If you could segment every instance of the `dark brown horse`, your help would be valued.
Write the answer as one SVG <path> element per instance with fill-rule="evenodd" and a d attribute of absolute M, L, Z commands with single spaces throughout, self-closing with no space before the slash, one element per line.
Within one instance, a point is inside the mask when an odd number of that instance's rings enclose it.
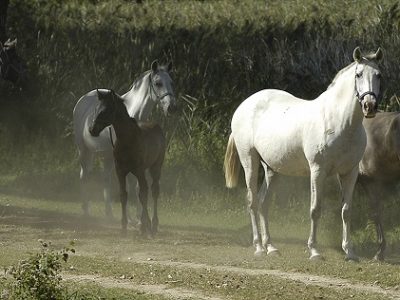
<path fill-rule="evenodd" d="M 400 178 L 400 112 L 380 112 L 372 119 L 364 119 L 363 123 L 367 136 L 367 144 L 365 152 L 359 166 L 359 181 L 366 191 L 369 201 L 371 213 L 371 217 L 376 227 L 376 231 L 379 244 L 375 259 L 380 260 L 384 260 L 384 253 L 386 246 L 381 218 L 382 218 L 383 206 L 384 201 L 389 195 L 395 191 L 395 188 Z"/>
<path fill-rule="evenodd" d="M 101 131 L 106 127 L 112 125 L 116 134 L 116 138 L 113 151 L 116 171 L 120 188 L 120 197 L 122 208 L 122 232 L 126 235 L 127 227 L 127 200 L 126 177 L 130 172 L 137 177 L 139 186 L 138 195 L 143 208 L 141 218 L 141 232 L 144 234 L 156 234 L 158 227 L 157 202 L 159 195 L 159 182 L 166 149 L 165 137 L 160 126 L 153 123 L 138 122 L 134 119 L 130 117 L 124 104 L 124 100 L 118 95 L 111 90 L 97 90 L 99 103 L 96 109 L 95 116 L 89 131 L 92 136 L 98 136 Z M 152 180 L 151 192 L 154 204 L 153 217 L 150 222 L 147 206 L 148 192 L 148 184 L 145 175 L 146 170 L 149 170 Z"/>

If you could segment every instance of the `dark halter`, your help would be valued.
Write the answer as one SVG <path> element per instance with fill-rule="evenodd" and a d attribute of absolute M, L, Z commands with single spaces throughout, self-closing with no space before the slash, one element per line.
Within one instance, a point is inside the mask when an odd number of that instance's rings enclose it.
<path fill-rule="evenodd" d="M 170 96 L 174 97 L 174 96 L 171 92 L 167 92 L 161 95 L 157 94 L 157 93 L 154 86 L 152 78 L 152 72 L 150 72 L 150 80 L 149 89 L 150 93 L 152 92 L 156 97 L 155 101 L 158 101 L 169 95 Z"/>
<path fill-rule="evenodd" d="M 363 93 L 360 95 L 357 89 L 357 87 L 355 84 L 355 90 L 357 99 L 360 104 L 360 106 L 363 100 L 366 95 L 370 95 L 374 97 L 378 103 L 379 100 L 378 97 L 373 91 L 367 91 Z M 357 70 L 357 67 L 356 68 Z"/>

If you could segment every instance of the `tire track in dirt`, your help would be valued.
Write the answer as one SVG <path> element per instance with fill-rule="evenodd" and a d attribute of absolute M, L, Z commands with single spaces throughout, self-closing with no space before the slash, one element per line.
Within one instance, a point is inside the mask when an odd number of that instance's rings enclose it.
<path fill-rule="evenodd" d="M 353 283 L 348 280 L 316 275 L 293 272 L 288 272 L 277 270 L 251 269 L 229 266 L 214 266 L 205 264 L 189 262 L 164 261 L 150 260 L 139 260 L 134 262 L 145 264 L 159 265 L 181 269 L 188 269 L 204 270 L 224 273 L 228 272 L 240 275 L 259 276 L 271 276 L 286 280 L 296 281 L 307 285 L 311 285 L 338 290 L 347 289 L 353 290 L 357 292 L 362 292 L 370 294 L 376 294 L 385 296 L 389 299 L 400 299 L 400 291 L 388 288 L 387 289 L 374 285 L 359 283 Z"/>
<path fill-rule="evenodd" d="M 93 275 L 82 275 L 66 274 L 61 275 L 64 280 L 73 282 L 83 284 L 88 282 L 97 284 L 105 288 L 117 288 L 133 290 L 141 293 L 153 295 L 157 295 L 162 296 L 169 299 L 188 299 L 211 300 L 223 300 L 217 297 L 212 297 L 204 295 L 199 291 L 195 290 L 190 290 L 182 288 L 174 288 L 166 285 L 144 284 L 136 284 L 132 282 L 125 280 L 119 280 L 114 278 L 108 277 L 104 277 Z"/>

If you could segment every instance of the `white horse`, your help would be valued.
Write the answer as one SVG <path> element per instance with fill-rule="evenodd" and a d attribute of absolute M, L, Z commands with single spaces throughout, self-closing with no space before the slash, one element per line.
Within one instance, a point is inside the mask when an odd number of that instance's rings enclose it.
<path fill-rule="evenodd" d="M 317 224 L 320 217 L 323 184 L 326 177 L 337 174 L 342 193 L 342 210 L 343 232 L 342 247 L 346 255 L 346 259 L 357 260 L 357 256 L 353 252 L 350 239 L 350 210 L 354 186 L 357 178 L 359 161 L 361 160 L 366 144 L 366 136 L 362 123 L 364 117 L 370 118 L 375 116 L 380 88 L 380 72 L 376 62 L 384 57 L 380 49 L 374 54 L 363 56 L 358 46 L 353 53 L 354 62 L 340 71 L 326 91 L 313 101 L 306 101 L 281 90 L 267 89 L 254 94 L 245 100 L 234 113 L 231 125 L 232 132 L 229 138 L 224 162 L 226 185 L 231 188 L 237 185 L 240 167 L 239 160 L 244 170 L 247 189 L 247 203 L 252 225 L 253 243 L 256 249 L 255 255 L 278 253 L 270 238 L 267 216 L 268 203 L 274 183 L 278 174 L 298 176 L 310 176 L 311 188 L 311 204 L 310 209 L 311 229 L 308 241 L 308 247 L 310 251 L 310 259 L 321 257 L 316 248 L 316 236 Z M 266 190 L 261 192 L 257 202 L 257 180 L 260 161 L 264 169 Z"/>
<path fill-rule="evenodd" d="M 94 154 L 99 153 L 103 157 L 104 179 L 104 197 L 107 216 L 112 216 L 111 181 L 112 171 L 114 169 L 113 144 L 115 141 L 115 132 L 111 126 L 103 130 L 98 137 L 93 137 L 89 132 L 89 128 L 95 115 L 95 109 L 99 102 L 97 89 L 89 92 L 80 98 L 74 108 L 73 113 L 73 118 L 75 141 L 79 151 L 79 159 L 81 167 L 80 178 L 82 183 L 86 182 L 92 169 Z M 170 62 L 167 67 L 159 66 L 156 60 L 151 65 L 151 70 L 145 72 L 136 80 L 133 83 L 130 90 L 122 96 L 128 112 L 130 116 L 140 121 L 147 121 L 155 105 L 160 104 L 165 115 L 176 111 L 176 100 L 172 86 L 172 80 L 169 74 L 172 68 L 172 64 Z M 89 215 L 89 205 L 87 196 L 83 195 L 83 203 L 82 207 L 85 215 Z"/>

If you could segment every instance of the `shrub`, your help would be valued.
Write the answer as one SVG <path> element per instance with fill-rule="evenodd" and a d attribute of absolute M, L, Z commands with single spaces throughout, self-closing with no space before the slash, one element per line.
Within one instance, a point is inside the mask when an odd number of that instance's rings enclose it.
<path fill-rule="evenodd" d="M 41 248 L 39 252 L 31 254 L 28 259 L 22 260 L 15 265 L 9 268 L 8 272 L 14 279 L 11 284 L 8 300 L 19 299 L 27 299 L 48 300 L 65 299 L 66 289 L 62 286 L 61 281 L 62 279 L 60 273 L 62 269 L 62 264 L 67 262 L 70 254 L 75 252 L 74 248 L 65 247 L 60 250 L 56 250 L 52 249 L 51 244 L 40 240 Z M 73 246 L 73 242 L 71 242 L 71 246 Z"/>

